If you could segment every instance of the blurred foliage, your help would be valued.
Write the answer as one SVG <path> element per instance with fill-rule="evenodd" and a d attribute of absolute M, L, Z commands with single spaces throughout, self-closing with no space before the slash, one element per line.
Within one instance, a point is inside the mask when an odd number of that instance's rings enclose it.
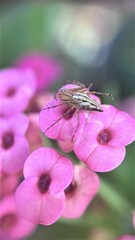
<path fill-rule="evenodd" d="M 62 81 L 75 79 L 86 83 L 93 82 L 97 88 L 104 91 L 111 92 L 120 100 L 126 97 L 134 94 L 135 86 L 135 69 L 134 65 L 135 47 L 135 35 L 134 33 L 135 19 L 132 13 L 128 15 L 128 18 L 124 19 L 120 26 L 118 33 L 109 47 L 109 52 L 107 60 L 101 66 L 81 65 L 73 59 L 57 45 L 57 41 L 52 34 L 52 23 L 57 19 L 59 12 L 59 4 L 55 3 L 27 3 L 16 1 L 15 3 L 3 5 L 1 20 L 1 67 L 8 67 L 14 64 L 15 60 L 28 52 L 33 51 L 40 51 L 55 56 L 59 61 L 63 62 L 65 72 L 60 82 L 57 82 L 51 89 L 58 89 Z M 64 239 L 76 240 L 85 239 L 99 239 L 98 231 L 103 239 L 113 239 L 117 236 L 127 233 L 133 233 L 132 218 L 132 212 L 135 207 L 135 193 L 134 189 L 135 177 L 135 166 L 134 162 L 135 152 L 135 143 L 127 147 L 127 153 L 124 162 L 115 170 L 108 173 L 100 173 L 101 183 L 101 190 L 92 203 L 82 218 L 74 220 L 60 220 L 52 226 L 45 227 L 39 226 L 37 231 L 27 239 L 47 239 L 51 240 Z M 105 98 L 105 102 L 110 101 Z M 60 30 L 55 28 L 55 31 Z M 48 142 L 48 145 L 53 144 Z M 130 0 L 129 5 L 130 8 Z"/>

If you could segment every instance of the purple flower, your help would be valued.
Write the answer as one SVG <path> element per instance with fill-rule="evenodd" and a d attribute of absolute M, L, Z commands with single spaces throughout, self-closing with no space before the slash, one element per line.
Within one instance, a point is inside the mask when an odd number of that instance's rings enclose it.
<path fill-rule="evenodd" d="M 91 170 L 101 172 L 105 172 L 110 171 L 114 169 L 121 164 L 124 159 L 125 155 L 125 146 L 129 144 L 135 140 L 135 120 L 131 116 L 124 112 L 120 111 L 114 107 L 110 105 L 101 105 L 104 111 L 100 113 L 96 112 L 90 114 L 88 119 L 83 118 L 79 120 L 82 122 L 85 121 L 85 126 L 83 130 L 78 133 L 77 137 L 74 144 L 74 149 L 75 153 L 79 159 L 83 161 Z"/>
<path fill-rule="evenodd" d="M 29 145 L 24 135 L 28 126 L 28 119 L 25 115 L 20 113 L 21 114 L 18 114 L 13 117 L 2 117 L 0 120 L 1 120 L 0 139 L 0 153 L 1 151 L 0 158 L 0 172 L 4 172 L 9 174 L 18 172 L 18 171 L 22 170 L 24 162 L 28 156 L 29 152 Z"/>
<path fill-rule="evenodd" d="M 0 111 L 0 115 L 12 115 L 21 111 L 25 110 L 28 105 L 30 100 L 34 94 L 36 90 L 36 80 L 34 75 L 32 71 L 28 70 L 22 70 L 15 68 L 11 68 L 7 69 L 1 70 L 0 75 L 1 82 L 0 95 L 1 104 Z"/>
<path fill-rule="evenodd" d="M 85 211 L 88 206 L 96 194 L 99 188 L 100 182 L 98 177 L 97 174 L 91 171 L 87 168 L 80 165 L 76 165 L 74 169 L 74 178 L 72 182 L 65 191 L 66 199 L 66 203 L 65 208 L 63 212 L 62 216 L 66 218 L 77 218 L 81 216 Z"/>
<path fill-rule="evenodd" d="M 63 70 L 62 67 L 56 59 L 50 56 L 39 53 L 30 53 L 26 55 L 25 55 L 20 59 L 18 60 L 17 65 L 22 68 L 25 69 L 32 69 L 34 72 L 36 76 L 38 86 L 38 90 L 45 88 L 46 88 L 49 86 L 59 78 L 62 73 Z"/>
<path fill-rule="evenodd" d="M 0 203 L 0 233 L 1 239 L 6 239 L 4 240 L 11 239 L 19 239 L 28 236 L 35 230 L 36 226 L 35 224 L 30 223 L 26 221 L 20 217 L 16 208 L 15 202 L 14 199 L 14 195 L 9 195 L 9 196 L 4 198 Z"/>
<path fill-rule="evenodd" d="M 63 211 L 65 204 L 65 196 L 64 191 L 68 186 L 71 182 L 73 177 L 73 166 L 71 161 L 67 158 L 59 154 L 56 150 L 49 148 L 40 148 L 31 153 L 31 154 L 26 161 L 24 167 L 24 175 L 25 179 L 20 185 L 17 189 L 15 194 L 16 202 L 18 210 L 22 216 L 27 220 L 34 223 L 40 223 L 38 224 L 48 225 L 52 224 L 57 221 L 60 217 Z"/>

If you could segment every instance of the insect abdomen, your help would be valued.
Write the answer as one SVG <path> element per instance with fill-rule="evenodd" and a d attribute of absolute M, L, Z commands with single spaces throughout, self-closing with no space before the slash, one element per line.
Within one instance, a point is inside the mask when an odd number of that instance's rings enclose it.
<path fill-rule="evenodd" d="M 99 104 L 92 98 L 89 95 L 81 93 L 77 93 L 73 96 L 73 100 L 77 108 L 84 110 L 89 110 L 102 111 L 102 110 Z"/>

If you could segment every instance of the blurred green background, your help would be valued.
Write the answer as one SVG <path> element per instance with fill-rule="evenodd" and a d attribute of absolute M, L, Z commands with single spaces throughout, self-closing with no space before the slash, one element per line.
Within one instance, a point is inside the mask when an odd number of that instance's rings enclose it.
<path fill-rule="evenodd" d="M 50 55 L 63 64 L 64 73 L 59 80 L 52 86 L 50 90 L 55 91 L 61 86 L 63 82 L 74 79 L 88 84 L 92 82 L 99 91 L 111 92 L 114 96 L 118 105 L 127 110 L 129 113 L 134 114 L 135 108 L 134 100 L 135 86 L 135 28 L 134 1 L 57 1 L 53 2 L 49 1 L 35 1 L 15 1 L 2 1 L 1 6 L 1 58 L 0 60 L 1 68 L 9 67 L 15 63 L 21 56 L 34 51 Z M 53 225 L 47 227 L 39 226 L 36 232 L 27 239 L 72 240 L 82 240 L 87 239 L 98 240 L 102 239 L 106 240 L 113 239 L 117 236 L 125 234 L 133 234 L 132 213 L 135 208 L 135 166 L 134 162 L 135 154 L 135 143 L 127 147 L 127 152 L 125 160 L 117 169 L 107 173 L 98 174 L 101 178 L 101 187 L 98 194 L 91 204 L 82 218 L 74 220 L 69 220 L 61 219 Z M 105 97 L 103 102 L 113 104 L 109 98 Z M 126 99 L 131 99 L 131 101 L 126 104 Z"/>

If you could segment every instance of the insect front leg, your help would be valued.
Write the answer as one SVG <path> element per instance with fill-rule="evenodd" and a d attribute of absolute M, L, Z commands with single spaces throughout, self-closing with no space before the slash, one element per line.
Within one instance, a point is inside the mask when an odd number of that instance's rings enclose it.
<path fill-rule="evenodd" d="M 94 91 L 90 91 L 90 94 L 93 94 L 106 96 L 110 96 L 115 104 L 116 106 L 116 102 L 115 99 L 111 93 L 106 93 Z"/>

